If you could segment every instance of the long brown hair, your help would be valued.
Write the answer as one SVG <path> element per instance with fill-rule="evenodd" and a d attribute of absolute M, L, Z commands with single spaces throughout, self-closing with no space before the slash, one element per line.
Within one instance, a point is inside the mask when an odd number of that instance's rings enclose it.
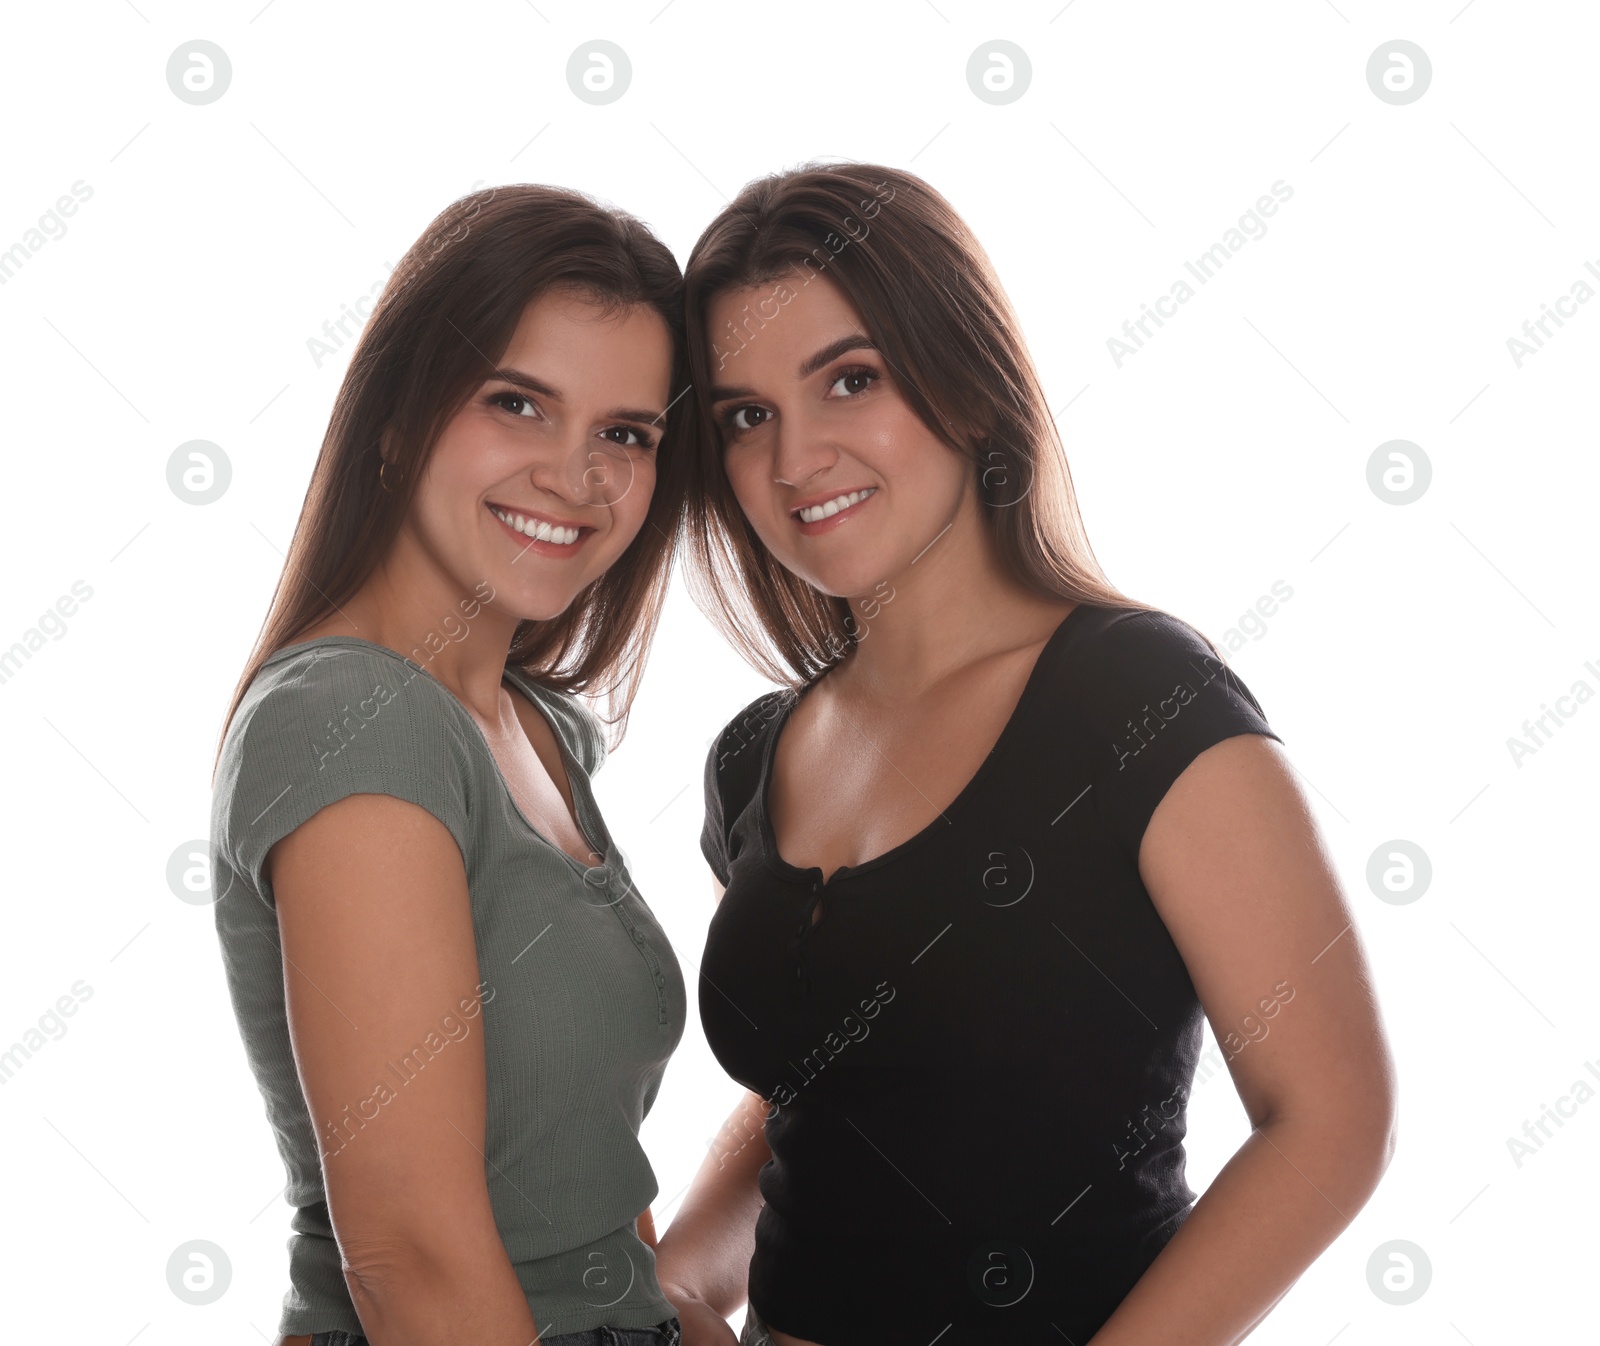
<path fill-rule="evenodd" d="M 476 191 L 446 206 L 393 271 L 357 344 L 338 394 L 272 603 L 223 723 L 222 737 L 264 661 L 347 600 L 369 578 L 396 539 L 416 485 L 441 431 L 503 357 L 527 305 L 553 287 L 571 288 L 610 310 L 642 303 L 660 314 L 674 340 L 672 391 L 687 390 L 681 272 L 669 249 L 640 220 L 574 191 L 532 183 Z M 689 398 L 667 412 L 656 454 L 657 482 L 644 525 L 628 549 L 556 619 L 519 624 L 507 661 L 558 691 L 604 690 L 609 719 L 623 731 L 665 596 L 686 485 L 687 455 L 679 445 L 688 428 Z M 380 484 L 380 445 L 387 436 L 391 450 L 392 493 Z"/>
<path fill-rule="evenodd" d="M 973 462 L 985 525 L 1008 572 L 1038 594 L 1125 608 L 1160 610 L 1119 592 L 1100 568 L 1086 534 L 1061 440 L 1014 313 L 984 250 L 947 200 L 914 174 L 870 163 L 813 164 L 751 181 L 700 235 L 684 271 L 687 338 L 696 399 L 697 444 L 685 529 L 689 565 L 685 577 L 695 602 L 753 667 L 775 683 L 804 686 L 846 656 L 859 627 L 846 599 L 820 593 L 769 554 L 739 507 L 722 466 L 722 441 L 705 396 L 719 363 L 775 316 L 761 307 L 789 300 L 764 298 L 713 339 L 706 329 L 709 306 L 722 293 L 777 281 L 808 284 L 816 274 L 830 278 L 858 311 L 873 345 L 890 366 L 900 393 L 930 432 Z"/>

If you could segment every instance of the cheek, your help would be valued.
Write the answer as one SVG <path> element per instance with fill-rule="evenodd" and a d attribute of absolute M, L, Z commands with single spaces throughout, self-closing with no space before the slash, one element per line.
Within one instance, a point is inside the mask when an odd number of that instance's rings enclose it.
<path fill-rule="evenodd" d="M 643 525 L 649 511 L 657 479 L 656 461 L 653 455 L 635 454 L 623 465 L 614 465 L 612 479 L 617 484 L 607 493 L 612 495 L 609 506 L 613 532 L 623 538 L 623 547 L 628 544 Z"/>
<path fill-rule="evenodd" d="M 447 512 L 454 507 L 470 507 L 494 479 L 493 475 L 502 456 L 492 427 L 453 425 L 437 442 L 418 487 L 419 500 L 425 494 L 436 509 Z"/>
<path fill-rule="evenodd" d="M 480 473 L 471 456 L 460 452 L 445 452 L 442 443 L 431 458 L 419 481 L 412 499 L 411 514 L 416 523 L 440 541 L 448 541 L 451 536 L 459 534 L 466 514 L 477 507 Z"/>
<path fill-rule="evenodd" d="M 769 469 L 761 455 L 751 447 L 736 446 L 723 454 L 723 468 L 730 486 L 743 512 L 755 522 L 772 509 L 772 493 Z"/>
<path fill-rule="evenodd" d="M 862 458 L 892 486 L 901 508 L 908 510 L 907 517 L 944 519 L 975 470 L 970 460 L 938 439 L 903 403 L 885 400 L 881 410 L 875 408 L 869 424 L 863 425 Z"/>

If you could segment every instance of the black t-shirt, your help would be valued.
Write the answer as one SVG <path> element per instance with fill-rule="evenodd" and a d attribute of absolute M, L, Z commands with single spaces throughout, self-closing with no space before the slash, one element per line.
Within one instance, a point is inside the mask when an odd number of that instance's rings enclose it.
<path fill-rule="evenodd" d="M 779 857 L 764 805 L 775 740 L 800 694 L 780 689 L 757 699 L 725 728 L 706 758 L 703 852 L 726 891 L 711 922 L 698 985 L 707 1042 L 730 1077 L 772 1103 L 764 1131 L 774 1159 L 763 1167 L 749 1299 L 769 1326 L 829 1346 L 938 1341 L 943 1346 L 1069 1338 L 1083 1346 L 1185 1220 L 1196 1195 L 1185 1182 L 1185 1110 L 1200 1046 L 1203 1014 L 1186 968 L 1137 871 L 1137 852 L 1147 821 L 1173 781 L 1204 748 L 1244 732 L 1276 738 L 1253 695 L 1188 624 L 1162 613 L 1079 604 L 1049 637 L 993 750 L 942 816 L 901 845 L 830 878 Z"/>

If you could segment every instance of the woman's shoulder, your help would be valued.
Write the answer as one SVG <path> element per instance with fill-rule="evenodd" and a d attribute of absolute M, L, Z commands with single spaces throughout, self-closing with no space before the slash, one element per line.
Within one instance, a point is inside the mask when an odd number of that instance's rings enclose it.
<path fill-rule="evenodd" d="M 765 692 L 750 702 L 724 724 L 711 741 L 707 765 L 721 771 L 735 758 L 759 757 L 762 744 L 771 727 L 799 695 L 795 688 L 781 687 Z"/>
<path fill-rule="evenodd" d="M 393 738 L 407 730 L 437 740 L 441 726 L 450 726 L 452 697 L 416 665 L 389 648 L 353 638 L 323 637 L 282 648 L 265 659 L 241 701 L 224 745 L 223 755 L 294 736 L 305 746 L 308 766 L 325 768 L 329 757 L 336 756 L 358 731 L 383 726 L 380 737 Z"/>
<path fill-rule="evenodd" d="M 460 842 L 465 839 L 470 802 L 478 791 L 465 712 L 448 692 L 415 664 L 387 648 L 351 638 L 323 638 L 283 648 L 266 659 L 243 697 L 223 744 L 214 784 L 212 841 L 238 860 L 245 873 L 255 874 L 267 846 L 326 805 L 354 793 L 390 794 L 418 803 L 445 821 Z"/>
<path fill-rule="evenodd" d="M 1072 737 L 1084 753 L 1098 816 L 1130 857 L 1137 857 L 1140 840 L 1155 808 L 1175 780 L 1199 754 L 1220 741 L 1241 734 L 1255 734 L 1281 741 L 1253 692 L 1192 623 L 1165 611 L 1122 607 L 1088 612 L 1078 633 L 1083 639 L 1057 665 L 1058 684 L 1049 703 L 1072 724 Z"/>
<path fill-rule="evenodd" d="M 757 783 L 766 740 L 774 723 L 783 715 L 799 694 L 794 688 L 775 688 L 755 698 L 730 719 L 710 740 L 703 770 L 703 786 L 709 806 L 726 810 L 728 817 L 734 816 L 751 795 Z"/>
<path fill-rule="evenodd" d="M 752 700 L 711 737 L 702 773 L 705 811 L 700 847 L 718 880 L 725 885 L 729 882 L 727 826 L 744 812 L 759 785 L 760 769 L 773 726 L 800 695 L 794 688 L 775 688 Z"/>
<path fill-rule="evenodd" d="M 1183 686 L 1193 695 L 1217 682 L 1229 696 L 1239 698 L 1260 712 L 1259 704 L 1233 668 L 1194 624 L 1166 610 L 1081 603 L 1068 618 L 1078 623 L 1070 654 L 1056 662 L 1057 672 L 1071 679 L 1076 703 L 1084 711 L 1109 710 L 1119 721 L 1139 708 L 1143 699 L 1153 696 L 1167 697 Z"/>

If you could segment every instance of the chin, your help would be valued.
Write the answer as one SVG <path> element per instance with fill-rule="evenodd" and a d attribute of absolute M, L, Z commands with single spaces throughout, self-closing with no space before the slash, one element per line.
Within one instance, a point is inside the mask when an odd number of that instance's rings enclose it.
<path fill-rule="evenodd" d="M 857 564 L 834 566 L 821 571 L 795 572 L 815 589 L 827 596 L 841 598 L 863 598 L 869 595 L 894 572 L 891 567 L 867 568 Z"/>
<path fill-rule="evenodd" d="M 518 622 L 530 621 L 537 622 L 554 620 L 567 612 L 577 596 L 576 592 L 554 592 L 547 588 L 536 586 L 520 589 L 512 588 L 509 580 L 506 588 L 500 591 L 503 608 L 513 611 Z"/>

